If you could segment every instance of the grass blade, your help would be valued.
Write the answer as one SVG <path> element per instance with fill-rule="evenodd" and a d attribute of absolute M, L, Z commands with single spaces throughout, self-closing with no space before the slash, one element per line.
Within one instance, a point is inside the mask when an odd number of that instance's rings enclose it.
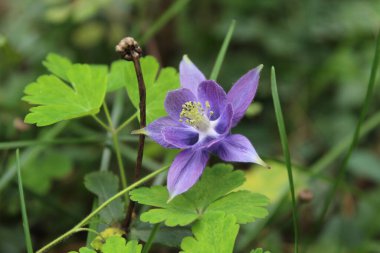
<path fill-rule="evenodd" d="M 61 133 L 68 123 L 70 121 L 66 121 L 55 125 L 48 130 L 43 134 L 41 136 L 38 140 L 44 141 L 48 141 L 52 140 L 60 133 Z M 17 171 L 17 164 L 12 164 L 12 166 L 10 167 L 1 175 L 0 180 L 0 192 L 5 188 L 14 177 L 16 175 Z M 21 155 L 20 161 L 21 165 L 22 165 L 38 156 L 44 149 L 44 147 L 42 146 L 31 146 L 30 148 L 26 149 L 22 156 Z"/>
<path fill-rule="evenodd" d="M 281 106 L 277 89 L 277 85 L 275 71 L 274 67 L 272 67 L 271 72 L 271 84 L 272 96 L 275 110 L 276 120 L 278 125 L 281 142 L 282 148 L 284 153 L 285 161 L 288 173 L 288 177 L 291 194 L 292 201 L 293 217 L 293 221 L 294 237 L 295 243 L 294 252 L 297 253 L 298 251 L 298 240 L 299 236 L 298 229 L 298 215 L 296 203 L 294 186 L 290 155 L 287 137 L 286 131 L 285 124 L 283 117 Z"/>
<path fill-rule="evenodd" d="M 181 11 L 182 11 L 189 1 L 190 0 L 176 0 L 178 1 L 174 1 L 172 5 L 156 20 L 144 34 L 140 40 L 140 44 L 143 45 L 150 39 L 171 19 L 175 16 Z"/>
<path fill-rule="evenodd" d="M 351 144 L 348 151 L 345 156 L 338 170 L 338 175 L 335 179 L 334 183 L 330 190 L 324 203 L 323 208 L 321 214 L 319 218 L 319 225 L 323 221 L 335 195 L 338 185 L 343 178 L 345 174 L 348 162 L 350 158 L 355 147 L 357 146 L 362 125 L 366 117 L 373 92 L 379 63 L 380 45 L 380 33 L 377 37 L 376 44 L 375 53 L 373 61 L 369 80 L 368 84 L 365 98 L 363 103 L 358 121 L 353 135 Z"/>
<path fill-rule="evenodd" d="M 161 223 L 158 223 L 154 225 L 149 236 L 148 240 L 144 246 L 143 251 L 142 249 L 142 253 L 149 253 L 151 247 L 154 241 L 154 239 L 156 235 L 159 230 Z"/>
<path fill-rule="evenodd" d="M 309 170 L 311 174 L 310 177 L 318 177 L 327 166 L 340 156 L 343 152 L 347 150 L 350 145 L 352 138 L 352 134 L 347 136 L 332 148 L 317 161 L 312 165 L 310 166 Z M 363 124 L 360 131 L 359 138 L 361 138 L 365 136 L 369 133 L 374 129 L 380 125 L 380 112 L 373 115 L 367 120 Z"/>
<path fill-rule="evenodd" d="M 23 224 L 25 239 L 27 250 L 28 253 L 33 253 L 33 250 L 31 238 L 29 228 L 28 218 L 27 215 L 25 202 L 23 189 L 21 173 L 20 160 L 19 151 L 17 148 L 16 153 L 17 172 L 18 176 L 18 185 L 19 189 L 20 201 L 22 216 Z"/>
<path fill-rule="evenodd" d="M 236 22 L 235 20 L 232 20 L 227 33 L 220 50 L 211 73 L 210 78 L 211 80 L 215 80 L 215 82 L 217 78 L 221 68 L 221 66 L 225 57 L 226 52 L 233 34 L 235 28 Z"/>

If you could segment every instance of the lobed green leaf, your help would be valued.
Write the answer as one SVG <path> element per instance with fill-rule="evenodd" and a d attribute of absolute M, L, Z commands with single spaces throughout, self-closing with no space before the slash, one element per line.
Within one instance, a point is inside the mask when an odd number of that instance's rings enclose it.
<path fill-rule="evenodd" d="M 130 193 L 131 199 L 141 204 L 153 206 L 155 208 L 143 213 L 140 217 L 142 221 L 151 223 L 153 224 L 163 222 L 168 226 L 184 226 L 193 222 L 204 214 L 215 213 L 222 211 L 235 216 L 238 223 L 245 223 L 254 221 L 257 218 L 264 218 L 268 213 L 265 208 L 268 203 L 268 199 L 263 195 L 252 193 L 248 191 L 242 191 L 231 193 L 230 192 L 243 184 L 245 179 L 242 171 L 234 171 L 231 165 L 219 164 L 210 168 L 206 168 L 200 180 L 187 192 L 176 197 L 168 203 L 169 195 L 165 186 L 154 186 L 150 188 L 145 187 L 134 190 Z"/>
<path fill-rule="evenodd" d="M 184 238 L 181 244 L 182 253 L 232 253 L 235 241 L 239 229 L 239 225 L 236 222 L 236 217 L 230 214 L 226 214 L 223 212 L 206 213 L 199 221 L 193 225 L 192 230 L 194 237 L 188 237 Z"/>
<path fill-rule="evenodd" d="M 24 91 L 25 95 L 22 100 L 37 106 L 30 108 L 30 113 L 25 117 L 25 122 L 39 126 L 44 126 L 53 124 L 61 121 L 84 116 L 91 115 L 98 113 L 105 96 L 107 84 L 107 67 L 83 64 L 72 64 L 65 58 L 55 55 L 49 55 L 43 64 L 55 75 L 44 75 L 38 78 L 36 82 L 27 85 Z"/>
<path fill-rule="evenodd" d="M 265 208 L 269 203 L 268 199 L 264 196 L 260 194 L 249 192 L 251 191 L 239 191 L 237 192 L 233 192 L 222 198 L 210 204 L 206 212 L 223 211 L 229 214 L 233 214 L 237 219 L 237 223 L 243 224 L 255 221 L 256 218 L 265 218 L 269 214 L 266 208 Z"/>
<path fill-rule="evenodd" d="M 50 53 L 43 62 L 43 65 L 52 73 L 62 79 L 66 81 L 68 81 L 68 79 L 67 74 L 72 65 L 71 61 L 68 59 L 62 56 L 52 53 Z"/>
<path fill-rule="evenodd" d="M 136 240 L 129 241 L 127 244 L 126 241 L 123 237 L 116 236 L 112 236 L 106 240 L 106 242 L 103 246 L 101 250 L 102 253 L 141 253 L 142 247 Z"/>
<path fill-rule="evenodd" d="M 164 106 L 164 101 L 168 91 L 179 88 L 179 76 L 177 72 L 174 68 L 168 67 L 160 69 L 158 61 L 153 56 L 148 56 L 141 58 L 140 62 L 146 88 L 146 97 L 147 105 L 146 103 L 147 124 L 158 118 L 167 115 Z M 139 99 L 138 84 L 133 63 L 131 62 L 124 62 L 124 71 L 119 72 L 118 77 L 116 77 L 117 73 L 115 72 L 112 79 L 125 80 L 124 85 L 125 85 L 130 99 L 134 107 L 139 111 Z M 108 89 L 116 89 L 116 87 L 120 87 L 121 83 L 120 82 Z M 115 69 L 120 68 L 119 63 L 116 63 Z M 111 67 L 111 74 L 112 72 L 112 65 Z"/>
<path fill-rule="evenodd" d="M 100 250 L 101 253 L 141 253 L 142 247 L 143 246 L 136 241 L 137 240 L 132 240 L 127 242 L 126 239 L 120 236 L 112 236 L 108 238 L 107 238 L 105 242 Z M 79 253 L 96 253 L 96 251 L 87 247 L 84 247 L 80 248 Z M 73 251 L 68 252 L 71 253 L 77 253 L 79 252 Z"/>

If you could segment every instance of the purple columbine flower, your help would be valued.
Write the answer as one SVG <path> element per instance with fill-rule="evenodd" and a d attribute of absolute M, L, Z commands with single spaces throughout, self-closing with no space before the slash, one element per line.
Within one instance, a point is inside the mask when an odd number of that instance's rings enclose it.
<path fill-rule="evenodd" d="M 165 102 L 165 107 L 169 116 L 160 118 L 150 124 L 144 129 L 135 132 L 149 135 L 154 141 L 167 148 L 177 148 L 182 150 L 174 160 L 168 172 L 167 185 L 171 199 L 192 187 L 197 181 L 202 173 L 211 154 L 215 154 L 225 161 L 232 162 L 248 162 L 255 163 L 268 167 L 258 155 L 250 142 L 245 136 L 238 134 L 231 134 L 230 130 L 241 120 L 254 97 L 257 89 L 262 65 L 250 71 L 240 78 L 233 86 L 230 91 L 226 94 L 222 87 L 212 80 L 207 80 L 200 70 L 185 55 L 180 64 L 180 76 L 181 88 L 168 92 Z"/>

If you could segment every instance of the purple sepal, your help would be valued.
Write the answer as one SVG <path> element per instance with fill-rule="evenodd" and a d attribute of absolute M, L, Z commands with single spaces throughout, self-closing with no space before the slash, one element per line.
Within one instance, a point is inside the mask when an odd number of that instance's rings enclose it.
<path fill-rule="evenodd" d="M 268 167 L 265 163 L 258 155 L 256 151 L 250 142 L 245 136 L 238 134 L 234 134 L 228 136 L 211 147 L 212 152 L 221 158 L 222 160 L 230 162 L 246 162 L 255 163 Z"/>
<path fill-rule="evenodd" d="M 198 180 L 204 169 L 209 158 L 209 154 L 207 151 L 203 150 L 194 151 L 189 149 L 186 149 L 177 155 L 169 169 L 167 181 L 167 185 L 169 193 L 171 199 L 180 194 L 186 191 L 192 187 Z"/>
<path fill-rule="evenodd" d="M 206 103 L 207 101 L 210 105 L 210 110 L 213 112 L 209 119 L 213 120 L 218 119 L 221 113 L 224 109 L 227 104 L 227 96 L 223 88 L 214 81 L 210 80 L 206 80 L 208 81 L 204 81 L 199 85 L 198 90 L 198 98 L 199 100 L 202 104 L 204 109 L 206 109 Z"/>
<path fill-rule="evenodd" d="M 165 141 L 162 131 L 164 128 L 171 127 L 182 127 L 184 126 L 180 123 L 175 121 L 169 117 L 163 117 L 154 121 L 148 125 L 145 129 L 147 135 L 159 144 L 167 148 L 175 148 L 177 147 Z"/>
<path fill-rule="evenodd" d="M 215 128 L 215 131 L 219 134 L 223 135 L 229 132 L 231 128 L 232 120 L 233 116 L 233 112 L 232 105 L 230 104 L 228 104 L 225 108 L 224 112 L 221 115 L 217 121 Z"/>
<path fill-rule="evenodd" d="M 180 63 L 179 69 L 180 75 L 180 79 L 181 87 L 191 90 L 196 96 L 197 94 L 198 85 L 203 81 L 206 80 L 205 76 L 203 74 L 192 62 L 189 58 L 185 55 Z"/>
<path fill-rule="evenodd" d="M 262 65 L 251 70 L 239 79 L 233 86 L 230 90 L 227 95 L 228 102 L 232 104 L 234 114 L 232 122 L 232 127 L 236 126 L 237 123 L 241 120 L 256 94 L 260 76 L 260 72 L 262 68 Z"/>
<path fill-rule="evenodd" d="M 164 104 L 166 110 L 168 114 L 173 120 L 178 121 L 180 120 L 180 114 L 182 110 L 182 105 L 190 101 L 196 101 L 196 97 L 195 96 L 189 89 L 185 88 L 181 88 L 168 92 Z"/>
<path fill-rule="evenodd" d="M 166 127 L 162 130 L 162 134 L 166 142 L 178 148 L 185 149 L 185 148 L 189 148 L 193 145 L 197 143 L 199 136 L 198 132 L 193 128 L 189 127 L 185 128 L 186 127 Z"/>

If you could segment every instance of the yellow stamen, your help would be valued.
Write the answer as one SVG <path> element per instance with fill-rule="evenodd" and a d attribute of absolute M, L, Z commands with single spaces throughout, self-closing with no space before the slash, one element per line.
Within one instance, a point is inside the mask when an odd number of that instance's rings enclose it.
<path fill-rule="evenodd" d="M 207 116 L 206 115 L 201 103 L 200 102 L 188 101 L 182 105 L 182 109 L 180 113 L 180 117 L 179 121 L 181 122 L 185 121 L 185 123 L 200 130 L 207 130 L 209 127 L 209 120 Z M 210 108 L 210 104 L 207 100 L 205 104 L 205 105 L 208 110 Z"/>

